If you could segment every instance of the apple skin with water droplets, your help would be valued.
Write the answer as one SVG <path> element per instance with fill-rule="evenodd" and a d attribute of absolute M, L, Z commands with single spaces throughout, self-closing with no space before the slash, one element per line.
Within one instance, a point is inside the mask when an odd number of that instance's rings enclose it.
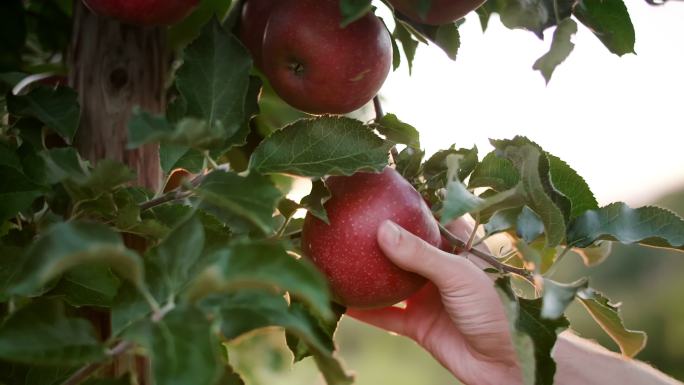
<path fill-rule="evenodd" d="M 377 242 L 377 230 L 385 220 L 391 220 L 436 247 L 440 246 L 441 238 L 436 220 L 420 195 L 398 172 L 388 167 L 381 173 L 357 173 L 351 176 L 335 176 L 327 178 L 326 182 L 332 197 L 325 203 L 330 225 L 310 214 L 306 216 L 302 233 L 302 251 L 327 277 L 335 300 L 345 306 L 356 308 L 370 308 L 388 306 L 403 301 L 424 286 L 426 279 L 416 274 L 403 270 L 394 264 L 384 255 Z"/>

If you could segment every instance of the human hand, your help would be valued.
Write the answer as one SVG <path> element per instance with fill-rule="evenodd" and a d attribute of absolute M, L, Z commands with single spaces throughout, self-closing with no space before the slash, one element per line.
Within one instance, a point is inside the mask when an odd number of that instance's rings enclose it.
<path fill-rule="evenodd" d="M 522 379 L 511 339 L 509 324 L 500 299 L 491 279 L 477 266 L 466 258 L 441 251 L 391 222 L 387 221 L 380 226 L 377 236 L 379 245 L 388 258 L 403 269 L 422 275 L 431 281 L 424 288 L 407 300 L 405 308 L 391 307 L 376 309 L 348 309 L 347 314 L 364 322 L 413 339 L 424 348 L 456 377 L 467 385 L 520 384 Z M 459 219 L 449 226 L 449 230 L 458 235 L 473 231 L 464 219 Z"/>

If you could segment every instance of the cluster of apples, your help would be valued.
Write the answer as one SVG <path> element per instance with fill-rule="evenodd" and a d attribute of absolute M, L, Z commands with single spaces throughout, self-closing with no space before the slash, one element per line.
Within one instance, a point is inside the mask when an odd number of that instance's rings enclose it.
<path fill-rule="evenodd" d="M 339 0 L 244 0 L 239 27 L 239 38 L 252 54 L 256 68 L 261 69 L 282 99 L 294 107 L 313 114 L 344 114 L 360 108 L 376 95 L 389 73 L 392 60 L 391 38 L 383 22 L 371 12 L 343 28 Z M 327 277 L 336 302 L 352 307 L 375 307 L 391 305 L 408 298 L 425 284 L 426 280 L 391 263 L 377 244 L 376 233 L 380 224 L 389 219 L 436 247 L 443 246 L 437 222 L 423 198 L 397 171 L 389 167 L 379 174 L 358 172 L 354 175 L 328 177 L 326 182 L 332 197 L 325 203 L 329 224 L 310 214 L 306 217 L 302 233 L 302 249 Z M 200 0 L 84 0 L 85 4 L 96 14 L 117 19 L 123 22 L 145 26 L 174 24 L 188 15 Z M 427 12 L 420 12 L 422 0 L 387 0 L 402 17 L 424 24 L 437 25 L 455 21 L 482 4 L 483 0 L 432 0 L 431 7 Z M 166 189 L 178 187 L 182 178 L 187 177 L 187 171 L 181 170 L 170 176 Z"/>

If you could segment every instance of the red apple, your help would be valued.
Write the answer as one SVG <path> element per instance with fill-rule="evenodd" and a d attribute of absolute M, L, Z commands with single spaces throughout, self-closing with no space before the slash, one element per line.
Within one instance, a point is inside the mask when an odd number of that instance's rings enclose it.
<path fill-rule="evenodd" d="M 256 68 L 262 69 L 262 46 L 265 29 L 272 10 L 279 0 L 246 0 L 242 9 L 239 30 L 239 38 L 252 54 Z"/>
<path fill-rule="evenodd" d="M 198 3 L 200 0 L 84 0 L 84 3 L 95 13 L 101 16 L 113 18 L 125 23 L 146 26 L 169 25 L 174 24 L 185 18 Z"/>
<path fill-rule="evenodd" d="M 343 114 L 360 108 L 375 96 L 388 75 L 392 60 L 392 50 L 390 36 L 383 23 L 372 12 L 343 28 L 340 26 L 342 19 L 338 0 L 284 0 L 274 8 L 268 21 L 263 42 L 263 69 L 277 94 L 290 105 L 303 111 L 318 114 L 326 113 Z"/>
<path fill-rule="evenodd" d="M 326 182 L 332 197 L 325 203 L 330 225 L 309 214 L 305 218 L 302 234 L 302 247 L 304 254 L 310 258 L 328 278 L 335 300 L 346 306 L 361 308 L 388 306 L 406 299 L 424 285 L 426 280 L 420 276 L 401 269 L 392 263 L 382 252 L 377 242 L 377 228 L 386 220 L 390 220 L 435 246 L 440 246 L 441 238 L 437 224 L 432 214 L 420 195 L 397 171 L 387 167 L 381 174 L 357 173 L 351 176 L 329 177 Z"/>
<path fill-rule="evenodd" d="M 388 0 L 394 8 L 415 22 L 432 25 L 440 25 L 453 22 L 463 17 L 468 13 L 476 9 L 484 3 L 484 0 L 431 0 L 430 9 L 423 19 L 419 11 L 420 3 L 424 0 Z"/>

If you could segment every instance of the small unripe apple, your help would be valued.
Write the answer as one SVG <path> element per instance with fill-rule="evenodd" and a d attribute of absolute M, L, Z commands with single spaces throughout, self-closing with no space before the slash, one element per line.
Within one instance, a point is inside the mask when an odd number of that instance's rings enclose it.
<path fill-rule="evenodd" d="M 389 0 L 390 4 L 397 10 L 412 20 L 419 23 L 433 25 L 440 25 L 453 22 L 463 17 L 468 13 L 476 9 L 484 3 L 484 0 L 431 0 L 430 8 L 426 15 L 421 15 L 420 9 L 420 5 L 423 0 Z"/>
<path fill-rule="evenodd" d="M 239 38 L 248 49 L 252 55 L 256 67 L 262 69 L 262 46 L 264 34 L 269 17 L 274 6 L 282 0 L 248 0 L 244 2 L 241 14 L 239 29 Z"/>
<path fill-rule="evenodd" d="M 341 24 L 343 20 L 339 7 L 339 0 L 284 0 L 274 8 L 268 21 L 263 42 L 263 69 L 277 94 L 290 105 L 303 111 L 316 114 L 330 113 L 341 114 L 353 111 L 363 106 L 376 95 L 388 75 L 392 60 L 392 47 L 389 33 L 384 25 L 374 14 L 370 13 L 343 28 Z"/>
<path fill-rule="evenodd" d="M 171 25 L 176 23 L 185 18 L 198 3 L 200 0 L 83 0 L 87 7 L 97 15 L 116 19 L 125 23 L 146 26 Z"/>
<path fill-rule="evenodd" d="M 332 197 L 325 203 L 330 225 L 309 214 L 306 215 L 302 233 L 302 250 L 327 277 L 335 300 L 348 307 L 366 308 L 392 305 L 407 298 L 421 288 L 426 281 L 423 277 L 401 269 L 390 261 L 381 250 L 377 242 L 378 227 L 386 220 L 391 220 L 434 246 L 440 246 L 441 239 L 437 223 L 421 196 L 397 171 L 388 167 L 381 173 L 357 173 L 351 176 L 337 176 L 328 178 L 326 182 Z"/>

